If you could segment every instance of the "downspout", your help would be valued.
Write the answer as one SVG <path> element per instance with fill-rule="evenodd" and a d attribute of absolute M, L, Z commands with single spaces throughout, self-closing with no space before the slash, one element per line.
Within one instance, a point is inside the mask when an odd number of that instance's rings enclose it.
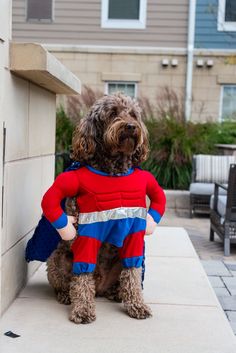
<path fill-rule="evenodd" d="M 187 63 L 186 84 L 185 106 L 185 121 L 189 121 L 191 117 L 192 107 L 192 90 L 193 68 L 193 60 L 194 54 L 193 55 L 194 48 L 195 30 L 195 26 L 196 4 L 196 0 L 189 0 L 189 10 L 188 19 L 189 17 L 188 26 L 188 34 L 187 55 Z"/>

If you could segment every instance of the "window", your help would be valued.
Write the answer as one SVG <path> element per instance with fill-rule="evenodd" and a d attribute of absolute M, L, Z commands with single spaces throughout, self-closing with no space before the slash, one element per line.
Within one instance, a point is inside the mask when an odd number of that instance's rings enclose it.
<path fill-rule="evenodd" d="M 135 29 L 144 29 L 146 26 L 146 0 L 102 0 L 102 28 L 114 28 Z"/>
<path fill-rule="evenodd" d="M 27 0 L 27 20 L 29 21 L 33 20 L 45 22 L 52 21 L 52 6 L 53 0 Z"/>
<path fill-rule="evenodd" d="M 218 15 L 218 30 L 221 31 L 236 31 L 236 1 L 234 0 L 219 0 Z"/>
<path fill-rule="evenodd" d="M 221 108 L 221 121 L 226 121 L 231 120 L 236 121 L 236 85 L 226 85 L 222 87 L 222 91 Z"/>
<path fill-rule="evenodd" d="M 116 92 L 121 92 L 133 98 L 135 98 L 137 95 L 137 85 L 136 83 L 126 82 L 107 82 L 106 85 L 106 94 L 112 94 Z"/>
<path fill-rule="evenodd" d="M 226 0 L 225 13 L 225 21 L 228 22 L 236 22 L 236 4 L 235 0 Z"/>

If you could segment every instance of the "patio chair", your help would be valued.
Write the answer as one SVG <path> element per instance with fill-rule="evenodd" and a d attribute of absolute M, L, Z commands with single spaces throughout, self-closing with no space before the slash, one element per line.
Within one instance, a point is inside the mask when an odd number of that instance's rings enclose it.
<path fill-rule="evenodd" d="M 214 192 L 214 183 L 217 182 L 226 185 L 228 180 L 228 175 L 229 167 L 231 163 L 236 163 L 236 156 L 208 155 L 194 155 L 192 165 L 192 180 L 190 186 L 190 217 L 192 217 L 194 213 L 210 213 L 210 199 Z M 226 194 L 226 191 L 224 189 L 220 189 L 219 194 Z"/>
<path fill-rule="evenodd" d="M 231 164 L 229 172 L 228 185 L 227 187 L 219 183 L 215 183 L 215 189 L 214 194 L 211 199 L 210 222 L 210 241 L 214 241 L 214 232 L 223 240 L 224 244 L 224 255 L 229 257 L 230 253 L 230 243 L 236 243 L 236 164 Z M 220 195 L 219 190 L 221 189 L 225 190 L 228 193 L 225 195 Z"/>

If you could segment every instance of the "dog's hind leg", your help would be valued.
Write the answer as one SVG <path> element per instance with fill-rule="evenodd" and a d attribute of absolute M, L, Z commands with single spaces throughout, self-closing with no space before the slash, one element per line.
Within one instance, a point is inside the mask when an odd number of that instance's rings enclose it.
<path fill-rule="evenodd" d="M 120 296 L 124 305 L 125 309 L 130 317 L 138 319 L 145 319 L 151 316 L 151 310 L 144 302 L 141 286 L 141 268 L 131 267 L 133 268 L 124 268 L 121 273 L 120 278 Z"/>
<path fill-rule="evenodd" d="M 72 306 L 71 312 L 69 318 L 72 321 L 77 324 L 85 324 L 90 323 L 96 319 L 95 306 L 95 283 L 93 273 L 82 273 L 84 274 L 74 275 L 72 277 L 70 289 L 70 295 Z"/>
<path fill-rule="evenodd" d="M 69 294 L 70 284 L 72 273 L 72 265 L 73 255 L 69 247 L 69 242 L 63 241 L 59 243 L 58 247 L 52 254 L 47 261 L 47 272 L 48 280 L 50 284 L 53 288 L 55 292 L 57 299 L 61 304 L 65 304 L 67 305 L 71 303 Z"/>

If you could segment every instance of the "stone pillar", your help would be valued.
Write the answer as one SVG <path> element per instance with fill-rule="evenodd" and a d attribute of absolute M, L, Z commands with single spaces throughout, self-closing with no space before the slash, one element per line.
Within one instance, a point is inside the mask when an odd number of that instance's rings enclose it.
<path fill-rule="evenodd" d="M 55 58 L 41 46 L 36 44 L 9 45 L 11 37 L 11 1 L 2 0 L 0 15 L 0 221 L 1 225 L 0 229 L 1 235 L 0 239 L 1 257 L 0 275 L 1 279 L 1 313 L 7 308 L 32 274 L 40 265 L 39 261 L 27 264 L 24 258 L 26 243 L 32 235 L 41 215 L 41 198 L 48 187 L 52 184 L 54 176 L 55 135 L 56 119 L 56 94 L 78 94 L 80 90 L 80 81 Z"/>

